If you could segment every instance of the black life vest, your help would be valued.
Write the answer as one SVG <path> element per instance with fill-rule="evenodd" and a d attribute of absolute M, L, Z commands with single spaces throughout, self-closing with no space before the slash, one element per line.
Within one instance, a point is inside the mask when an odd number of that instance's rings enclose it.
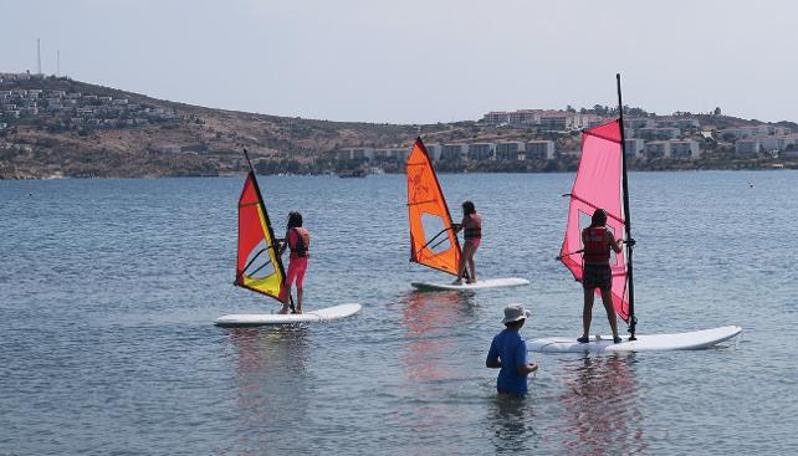
<path fill-rule="evenodd" d="M 295 228 L 297 227 L 290 229 L 294 231 L 296 240 L 294 244 L 288 243 L 291 250 L 292 255 L 299 257 L 304 257 L 308 256 L 309 246 L 309 233 L 304 229 Z"/>

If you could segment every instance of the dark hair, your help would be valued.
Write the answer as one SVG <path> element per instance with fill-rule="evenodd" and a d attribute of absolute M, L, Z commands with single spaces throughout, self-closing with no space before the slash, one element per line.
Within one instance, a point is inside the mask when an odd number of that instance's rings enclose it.
<path fill-rule="evenodd" d="M 288 218 L 287 227 L 289 229 L 298 227 L 302 227 L 303 223 L 303 219 L 301 213 L 293 211 L 288 214 Z"/>
<path fill-rule="evenodd" d="M 517 320 L 513 322 L 509 322 L 505 323 L 505 326 L 509 329 L 520 329 L 523 325 L 525 323 L 526 317 L 519 320 Z"/>
<path fill-rule="evenodd" d="M 594 211 L 591 222 L 591 226 L 605 226 L 607 222 L 607 215 L 605 210 L 599 208 Z"/>
<path fill-rule="evenodd" d="M 465 215 L 468 215 L 476 213 L 476 209 L 475 208 L 474 203 L 469 200 L 466 201 L 462 203 L 462 208 Z"/>

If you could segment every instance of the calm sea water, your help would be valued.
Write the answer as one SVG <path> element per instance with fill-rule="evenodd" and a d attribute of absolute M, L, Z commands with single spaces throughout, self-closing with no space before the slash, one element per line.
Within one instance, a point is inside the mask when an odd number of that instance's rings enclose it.
<path fill-rule="evenodd" d="M 284 328 L 231 330 L 214 327 L 212 321 L 224 313 L 274 311 L 278 304 L 233 286 L 237 201 L 243 178 L 0 182 L 0 455 L 142 454 L 229 455 L 292 454 L 798 454 L 798 372 L 794 358 L 798 320 L 797 172 L 732 172 L 633 173 L 630 177 L 633 226 L 638 245 L 635 257 L 639 333 L 676 332 L 734 324 L 745 327 L 740 343 L 719 349 L 610 356 L 532 355 L 541 366 L 525 401 L 502 401 L 494 392 L 496 371 L 484 368 L 485 354 L 507 303 L 522 302 L 535 314 L 521 332 L 527 338 L 580 333 L 581 289 L 556 260 L 564 225 L 572 174 L 520 175 L 441 175 L 441 182 L 453 210 L 466 198 L 473 199 L 485 220 L 485 239 L 476 259 L 481 277 L 518 276 L 531 279 L 531 286 L 469 295 L 411 292 L 410 280 L 443 278 L 437 273 L 408 263 L 404 176 L 371 176 L 363 180 L 328 177 L 260 177 L 260 184 L 273 218 L 281 225 L 288 210 L 302 210 L 314 241 L 306 288 L 306 309 L 355 301 L 365 305 L 359 316 L 333 323 Z M 606 333 L 606 318 L 598 305 L 593 328 Z"/>

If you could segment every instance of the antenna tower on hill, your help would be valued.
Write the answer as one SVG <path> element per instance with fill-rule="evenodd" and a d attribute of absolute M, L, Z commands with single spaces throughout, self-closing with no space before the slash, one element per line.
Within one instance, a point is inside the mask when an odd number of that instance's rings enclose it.
<path fill-rule="evenodd" d="M 42 74 L 41 53 L 41 42 L 40 38 L 37 38 L 37 74 L 41 75 Z"/>

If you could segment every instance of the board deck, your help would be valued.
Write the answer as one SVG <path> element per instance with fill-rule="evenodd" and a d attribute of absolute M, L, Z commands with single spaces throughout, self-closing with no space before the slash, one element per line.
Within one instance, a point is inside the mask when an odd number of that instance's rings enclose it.
<path fill-rule="evenodd" d="M 468 284 L 464 283 L 460 285 L 449 283 L 419 282 L 412 282 L 411 286 L 422 291 L 448 291 L 452 290 L 461 291 L 494 288 L 510 287 L 526 285 L 530 283 L 528 280 L 520 278 L 496 278 L 492 279 L 479 280 L 473 284 Z"/>
<path fill-rule="evenodd" d="M 637 341 L 628 341 L 628 335 L 622 336 L 623 342 L 614 345 L 611 336 L 601 335 L 592 336 L 590 343 L 578 343 L 575 337 L 566 338 L 562 337 L 544 338 L 526 342 L 528 351 L 544 353 L 577 353 L 628 352 L 679 350 L 690 350 L 707 348 L 736 337 L 742 332 L 742 328 L 735 325 L 682 333 L 666 334 L 637 335 Z"/>
<path fill-rule="evenodd" d="M 347 317 L 355 314 L 361 310 L 362 306 L 359 304 L 344 304 L 326 308 L 310 311 L 300 314 L 232 314 L 223 316 L 215 320 L 214 325 L 224 327 L 247 327 L 312 322 L 329 321 Z"/>

